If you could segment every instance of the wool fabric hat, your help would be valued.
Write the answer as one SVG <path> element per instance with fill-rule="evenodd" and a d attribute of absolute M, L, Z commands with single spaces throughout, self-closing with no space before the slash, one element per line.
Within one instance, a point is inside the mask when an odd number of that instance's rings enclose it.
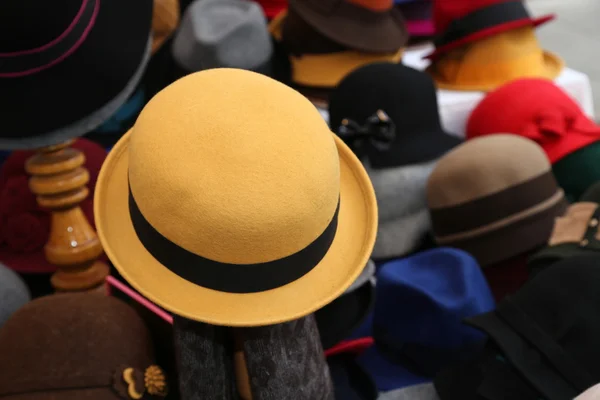
<path fill-rule="evenodd" d="M 401 14 L 394 6 L 393 0 L 289 0 L 289 8 L 295 12 L 318 32 L 330 40 L 353 50 L 378 53 L 391 53 L 396 52 L 407 44 L 408 36 L 405 24 Z"/>
<path fill-rule="evenodd" d="M 590 202 L 578 202 L 569 206 L 564 216 L 558 217 L 556 220 L 547 246 L 532 256 L 529 261 L 530 267 L 535 270 L 539 269 L 558 261 L 575 256 L 593 253 L 600 254 L 600 234 L 599 230 L 600 214 L 600 207 L 598 203 Z"/>
<path fill-rule="evenodd" d="M 356 355 L 349 353 L 344 353 L 328 357 L 327 362 L 334 386 L 335 399 L 352 400 L 374 400 L 378 399 L 378 391 L 371 377 L 358 364 L 356 360 Z"/>
<path fill-rule="evenodd" d="M 476 330 L 462 324 L 461 319 L 490 311 L 494 308 L 494 300 L 479 266 L 473 257 L 460 250 L 448 248 L 438 248 L 384 264 L 378 272 L 373 326 L 375 346 L 369 349 L 359 358 L 359 362 L 373 377 L 380 391 L 387 391 L 422 383 L 432 378 L 442 368 L 457 361 L 468 359 L 482 347 L 483 336 Z"/>
<path fill-rule="evenodd" d="M 433 4 L 431 0 L 410 0 L 406 1 L 395 2 L 400 9 L 406 21 L 407 29 L 411 37 L 432 37 L 435 33 L 435 28 L 433 22 L 433 18 L 432 14 Z"/>
<path fill-rule="evenodd" d="M 154 54 L 176 30 L 179 24 L 180 16 L 180 7 L 179 0 L 154 0 L 153 14 L 152 19 L 152 53 Z"/>
<path fill-rule="evenodd" d="M 425 198 L 426 183 L 437 159 L 463 141 L 448 133 L 442 128 L 439 116 L 436 90 L 430 77 L 424 73 L 400 64 L 384 63 L 374 63 L 363 67 L 348 75 L 331 94 L 329 106 L 330 128 L 346 141 L 365 164 L 374 186 L 378 203 L 380 224 L 373 256 L 377 260 L 406 255 L 417 248 L 430 227 Z M 384 111 L 390 121 L 369 120 L 379 112 Z M 361 135 L 359 130 L 371 135 L 373 139 Z M 386 133 L 393 126 L 395 130 Z"/>
<path fill-rule="evenodd" d="M 50 273 L 55 271 L 57 267 L 48 263 L 44 254 L 43 247 L 47 242 L 50 232 L 50 217 L 49 212 L 38 205 L 35 196 L 28 187 L 29 177 L 24 168 L 27 159 L 34 155 L 34 151 L 14 151 L 0 168 L 0 261 L 10 268 L 18 272 L 27 274 Z M 99 172 L 107 154 L 103 148 L 93 142 L 83 139 L 77 139 L 71 147 L 82 152 L 85 157 L 85 167 L 89 173 L 89 180 L 87 185 L 91 194 L 79 204 L 88 221 L 94 228 L 93 201 L 93 194 Z"/>
<path fill-rule="evenodd" d="M 163 398 L 167 390 L 165 377 L 160 369 L 153 364 L 152 344 L 148 330 L 134 310 L 119 300 L 99 294 L 60 294 L 42 297 L 27 304 L 14 314 L 0 330 L 0 360 L 5 367 L 0 377 L 0 398 L 15 400 L 72 400 L 79 399 L 118 400 Z"/>
<path fill-rule="evenodd" d="M 510 132 L 533 140 L 543 148 L 552 164 L 579 149 L 600 139 L 600 129 L 583 111 L 572 98 L 559 87 L 549 80 L 529 78 L 513 81 L 491 92 L 476 106 L 468 120 L 466 134 L 467 139 L 502 132 Z"/>
<path fill-rule="evenodd" d="M 531 17 L 523 1 L 517 0 L 433 0 L 433 14 L 435 29 L 437 37 L 434 42 L 436 49 L 426 58 L 435 59 L 450 51 L 498 34 L 523 27 L 536 27 L 554 19 L 555 15 L 547 15 L 536 18 Z"/>
<path fill-rule="evenodd" d="M 97 127 L 123 104 L 134 90 L 142 75 L 150 54 L 150 37 L 152 14 L 152 0 L 133 3 L 116 0 L 66 0 L 58 2 L 46 2 L 35 0 L 11 0 L 0 5 L 0 108 L 4 110 L 0 135 L 0 148 L 13 149 L 43 147 L 81 136 Z"/>
<path fill-rule="evenodd" d="M 287 0 L 254 0 L 260 4 L 265 14 L 268 19 L 272 19 L 282 12 L 287 9 L 288 5 Z"/>
<path fill-rule="evenodd" d="M 190 5 L 186 10 L 179 30 L 173 42 L 172 51 L 176 63 L 189 73 L 212 68 L 225 67 L 246 69 L 267 73 L 270 65 L 270 60 L 273 50 L 265 18 L 259 4 L 244 0 L 198 0 Z"/>
<path fill-rule="evenodd" d="M 163 90 L 146 105 L 132 130 L 120 140 L 109 154 L 98 179 L 95 201 L 98 234 L 109 257 L 124 278 L 146 297 L 168 310 L 183 317 L 216 325 L 239 326 L 267 325 L 295 319 L 313 312 L 337 298 L 360 275 L 371 253 L 377 228 L 377 208 L 372 186 L 363 167 L 347 146 L 330 131 L 316 108 L 298 92 L 263 75 L 238 69 L 214 69 L 188 75 Z M 231 119 L 231 110 L 236 110 L 236 118 Z M 222 82 L 229 82 L 223 91 Z"/>
<path fill-rule="evenodd" d="M 27 287 L 21 278 L 14 272 L 1 263 L 0 266 L 0 329 L 8 319 L 10 316 L 25 304 L 31 299 L 30 293 Z"/>
<path fill-rule="evenodd" d="M 453 50 L 437 59 L 427 68 L 427 72 L 432 75 L 438 88 L 447 90 L 466 91 L 490 91 L 515 79 L 531 77 L 554 79 L 558 77 L 564 68 L 564 61 L 556 55 L 541 49 L 533 28 L 526 26 L 497 34 Z"/>
<path fill-rule="evenodd" d="M 545 244 L 551 233 L 555 218 L 563 214 L 566 208 L 563 190 L 558 187 L 545 153 L 535 142 L 519 136 L 507 134 L 497 134 L 469 140 L 441 158 L 429 178 L 427 186 L 427 200 L 430 211 L 433 233 L 438 244 L 460 248 L 474 255 L 482 267 L 500 262 L 535 249 Z"/>
<path fill-rule="evenodd" d="M 597 361 L 600 356 L 600 347 L 595 339 L 600 333 L 600 325 L 596 316 L 600 307 L 600 297 L 597 288 L 600 283 L 599 255 L 591 255 L 570 258 L 557 263 L 539 274 L 514 295 L 499 303 L 497 310 L 470 319 L 469 323 L 487 333 L 492 341 L 500 348 L 505 358 L 537 393 L 539 397 L 550 400 L 572 399 L 600 380 L 600 372 Z"/>
<path fill-rule="evenodd" d="M 279 14 L 269 25 L 270 33 L 289 59 L 289 77 L 285 76 L 281 80 L 302 88 L 316 88 L 329 90 L 337 86 L 343 78 L 353 71 L 365 65 L 377 62 L 400 62 L 403 52 L 402 47 L 390 52 L 367 52 L 357 51 L 330 40 L 326 38 L 300 17 L 292 8 Z"/>

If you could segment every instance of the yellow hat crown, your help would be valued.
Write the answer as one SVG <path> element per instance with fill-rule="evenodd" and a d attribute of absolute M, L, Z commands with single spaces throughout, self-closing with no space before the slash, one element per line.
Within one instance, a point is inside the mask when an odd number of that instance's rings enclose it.
<path fill-rule="evenodd" d="M 327 232 L 333 241 L 340 193 L 340 172 L 339 159 L 333 136 L 313 105 L 296 91 L 267 77 L 247 71 L 231 69 L 215 69 L 192 74 L 174 83 L 155 96 L 142 111 L 131 133 L 129 156 L 130 211 L 134 209 L 132 220 L 142 219 L 171 244 L 205 260 L 214 267 L 233 265 L 255 268 L 301 253 L 316 242 Z M 145 247 L 152 253 L 154 246 L 145 243 Z M 185 265 L 187 269 L 202 268 L 196 265 Z M 177 258 L 165 248 L 168 258 Z"/>

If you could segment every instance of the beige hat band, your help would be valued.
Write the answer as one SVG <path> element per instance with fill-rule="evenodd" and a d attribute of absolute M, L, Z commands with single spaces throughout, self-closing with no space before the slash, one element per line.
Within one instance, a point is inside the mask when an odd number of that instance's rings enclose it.
<path fill-rule="evenodd" d="M 228 293 L 256 293 L 280 287 L 290 283 L 300 278 L 312 270 L 323 258 L 327 253 L 335 237 L 338 225 L 339 201 L 330 222 L 321 235 L 308 245 L 299 251 L 288 256 L 268 262 L 252 264 L 234 264 L 214 261 L 193 253 L 172 242 L 155 229 L 149 221 L 144 217 L 135 200 L 130 187 L 129 192 L 129 212 L 136 235 L 148 252 L 159 262 L 173 273 L 186 280 L 202 287 Z"/>
<path fill-rule="evenodd" d="M 559 203 L 564 200 L 564 191 L 561 189 L 557 189 L 553 195 L 544 201 L 536 205 L 497 221 L 471 230 L 444 236 L 436 236 L 436 241 L 440 244 L 448 244 L 453 242 L 465 240 L 480 236 L 516 223 L 527 218 L 550 209 Z"/>

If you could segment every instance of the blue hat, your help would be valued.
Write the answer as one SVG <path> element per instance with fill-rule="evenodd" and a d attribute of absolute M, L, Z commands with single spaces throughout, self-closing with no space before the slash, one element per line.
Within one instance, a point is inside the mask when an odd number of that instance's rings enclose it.
<path fill-rule="evenodd" d="M 467 359 L 482 347 L 484 335 L 475 329 L 463 324 L 461 320 L 495 309 L 494 299 L 483 274 L 475 259 L 464 251 L 448 248 L 436 248 L 413 256 L 388 262 L 378 271 L 373 320 L 373 334 L 376 344 L 359 357 L 359 362 L 373 377 L 379 391 L 388 391 L 430 381 L 438 371 L 452 363 Z"/>

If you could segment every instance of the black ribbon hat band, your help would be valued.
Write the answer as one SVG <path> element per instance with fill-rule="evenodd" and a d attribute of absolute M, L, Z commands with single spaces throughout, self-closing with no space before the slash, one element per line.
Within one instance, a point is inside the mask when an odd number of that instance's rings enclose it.
<path fill-rule="evenodd" d="M 532 19 L 524 5 L 521 1 L 511 1 L 496 4 L 480 9 L 471 13 L 460 19 L 453 20 L 442 35 L 434 41 L 436 47 L 441 47 L 464 38 L 470 35 L 493 27 L 512 22 L 521 20 Z"/>
<path fill-rule="evenodd" d="M 300 278 L 316 267 L 328 251 L 335 237 L 337 229 L 339 209 L 339 201 L 332 219 L 321 235 L 300 251 L 280 259 L 262 263 L 250 264 L 236 264 L 224 263 L 208 259 L 187 250 L 172 242 L 160 233 L 144 218 L 129 188 L 129 210 L 134 229 L 139 240 L 150 254 L 159 262 L 173 273 L 186 280 L 203 287 L 219 291 L 233 293 L 253 293 L 269 290 L 286 285 Z"/>
<path fill-rule="evenodd" d="M 0 78 L 9 78 L 20 77 L 30 75 L 46 69 L 65 59 L 76 50 L 82 44 L 94 25 L 100 5 L 100 0 L 82 0 L 82 4 L 78 12 L 71 23 L 61 35 L 44 45 L 37 48 L 7 53 L 0 53 Z"/>

